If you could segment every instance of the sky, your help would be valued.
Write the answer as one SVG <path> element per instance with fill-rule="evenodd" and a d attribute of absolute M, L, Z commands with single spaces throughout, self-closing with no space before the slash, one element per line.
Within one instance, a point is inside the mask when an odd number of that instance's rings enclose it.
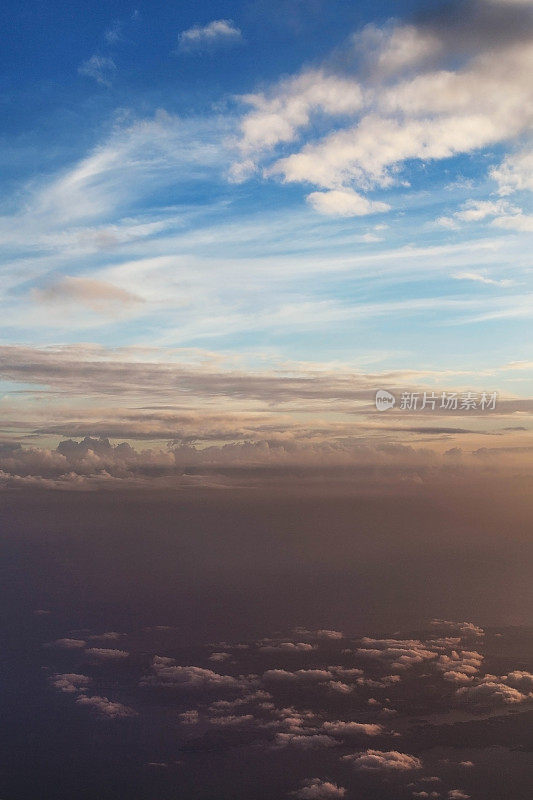
<path fill-rule="evenodd" d="M 3 643 L 0 664 L 0 798 L 66 800 L 291 800 L 527 800 L 531 797 L 533 696 L 532 564 L 533 474 L 533 362 L 531 329 L 533 6 L 531 0 L 268 0 L 153 3 L 30 0 L 3 3 L 0 84 L 0 631 Z"/>
<path fill-rule="evenodd" d="M 308 449 L 426 445 L 438 452 L 486 453 L 500 446 L 520 459 L 531 445 L 530 259 L 531 243 L 531 4 L 522 0 L 470 0 L 460 3 L 358 3 L 285 0 L 258 2 L 148 5 L 8 3 L 3 12 L 2 147 L 0 386 L 5 447 L 43 452 L 52 461 L 61 438 L 109 437 L 114 444 L 144 442 L 165 456 L 170 442 L 198 450 L 253 446 L 285 459 L 288 444 L 307 458 Z M 396 404 L 387 414 L 377 414 L 373 396 L 379 388 L 394 393 Z M 441 393 L 456 392 L 457 408 L 446 408 Z M 438 396 L 436 407 L 422 401 L 424 392 Z"/>

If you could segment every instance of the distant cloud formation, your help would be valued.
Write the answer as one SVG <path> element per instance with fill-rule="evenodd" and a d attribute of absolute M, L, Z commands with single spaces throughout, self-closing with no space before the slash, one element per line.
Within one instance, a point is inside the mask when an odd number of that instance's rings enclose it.
<path fill-rule="evenodd" d="M 369 749 L 360 754 L 348 755 L 343 757 L 343 760 L 350 763 L 355 769 L 364 771 L 375 772 L 401 772 L 421 769 L 423 765 L 421 760 L 413 756 L 397 751 L 382 751 Z"/>
<path fill-rule="evenodd" d="M 341 638 L 320 636 L 321 631 L 299 628 L 254 640 L 213 642 L 191 648 L 180 643 L 181 658 L 154 654 L 153 632 L 157 632 L 159 652 L 176 648 L 176 629 L 159 626 L 122 634 L 133 656 L 125 672 L 117 660 L 107 659 L 96 665 L 86 658 L 91 652 L 52 653 L 46 648 L 40 652 L 56 664 L 61 657 L 71 665 L 69 671 L 51 673 L 48 683 L 74 708 L 87 709 L 89 724 L 99 725 L 101 719 L 120 726 L 126 719 L 153 720 L 154 714 L 163 713 L 171 743 L 180 742 L 180 769 L 187 769 L 188 754 L 194 754 L 194 769 L 205 754 L 239 747 L 239 759 L 251 754 L 267 763 L 269 775 L 281 768 L 288 778 L 281 796 L 298 800 L 333 800 L 346 797 L 372 783 L 376 791 L 393 792 L 422 800 L 467 800 L 489 775 L 485 767 L 494 758 L 493 736 L 496 730 L 500 745 L 507 725 L 517 745 L 529 730 L 520 719 L 520 711 L 529 712 L 533 698 L 532 659 L 521 655 L 521 669 L 510 669 L 505 676 L 489 672 L 503 659 L 515 665 L 518 628 L 481 628 L 473 622 L 449 619 L 428 621 L 415 631 L 363 638 L 344 631 Z M 363 655 L 370 643 L 383 654 L 408 648 L 421 650 L 424 659 L 404 662 L 393 682 L 386 681 L 387 664 Z M 450 663 L 469 671 L 470 684 L 460 687 L 448 680 L 446 669 Z M 290 767 L 309 757 L 315 776 L 305 779 Z M 149 763 L 169 763 L 164 757 L 165 739 L 158 739 Z M 340 677 L 351 691 L 348 696 L 330 691 L 331 678 Z M 232 657 L 224 660 L 224 673 L 211 669 L 213 655 L 223 652 Z M 521 652 L 528 653 L 532 631 L 524 629 Z M 517 749 L 499 748 L 505 759 L 513 759 Z M 475 745 L 477 756 L 475 763 L 466 757 Z M 449 721 L 449 712 L 462 715 L 460 722 Z M 314 646 L 311 650 L 298 648 L 304 639 Z M 515 713 L 496 717 L 510 707 Z"/>
<path fill-rule="evenodd" d="M 345 797 L 347 789 L 329 781 L 325 781 L 317 778 L 307 780 L 301 788 L 293 792 L 292 795 L 297 800 L 332 800 Z"/>
<path fill-rule="evenodd" d="M 132 717 L 137 715 L 133 709 L 118 702 L 109 700 L 107 697 L 99 696 L 89 696 L 82 693 L 76 700 L 77 704 L 88 708 L 103 717 L 114 719 L 122 719 Z"/>
<path fill-rule="evenodd" d="M 109 648 L 88 648 L 86 651 L 87 655 L 91 656 L 97 659 L 118 661 L 116 660 L 128 659 L 129 653 L 122 650 Z"/>
<path fill-rule="evenodd" d="M 220 19 L 211 22 L 204 26 L 195 26 L 180 33 L 178 41 L 178 53 L 198 52 L 220 46 L 236 44 L 242 41 L 242 34 L 239 28 L 230 20 L 224 19 Z"/>

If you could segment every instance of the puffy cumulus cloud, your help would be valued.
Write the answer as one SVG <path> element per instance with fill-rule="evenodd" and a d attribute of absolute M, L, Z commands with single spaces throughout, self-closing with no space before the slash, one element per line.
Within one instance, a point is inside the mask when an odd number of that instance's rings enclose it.
<path fill-rule="evenodd" d="M 115 719 L 122 719 L 136 716 L 137 712 L 133 709 L 119 702 L 109 700 L 108 698 L 101 696 L 92 696 L 80 695 L 76 700 L 76 704 L 89 708 L 94 711 L 100 716 Z"/>
<path fill-rule="evenodd" d="M 417 798 L 421 800 L 426 800 L 429 798 L 436 800 L 442 796 L 439 792 L 433 791 L 429 792 L 425 790 L 420 791 L 415 791 L 412 793 L 412 797 Z"/>
<path fill-rule="evenodd" d="M 469 683 L 473 681 L 473 676 L 465 672 L 458 669 L 450 669 L 443 672 L 443 678 L 448 681 L 457 684 L 464 684 Z"/>
<path fill-rule="evenodd" d="M 263 690 L 251 691 L 247 692 L 244 697 L 240 697 L 230 700 L 217 700 L 209 705 L 209 712 L 215 714 L 219 713 L 226 714 L 233 710 L 241 708 L 248 705 L 255 704 L 264 705 L 265 701 L 269 701 L 273 698 L 269 693 Z"/>
<path fill-rule="evenodd" d="M 198 724 L 199 720 L 199 713 L 196 709 L 192 709 L 179 714 L 179 719 L 181 724 L 186 725 L 194 725 Z"/>
<path fill-rule="evenodd" d="M 177 665 L 173 659 L 160 656 L 155 656 L 152 663 L 152 673 L 141 680 L 141 686 L 150 687 L 158 687 L 189 690 L 204 690 L 229 689 L 233 690 L 247 688 L 251 685 L 249 680 L 245 678 L 237 678 L 227 675 L 222 675 L 211 670 L 195 666 L 185 666 Z"/>
<path fill-rule="evenodd" d="M 457 222 L 478 222 L 484 220 L 488 217 L 494 217 L 507 219 L 509 215 L 515 215 L 520 214 L 520 209 L 503 200 L 471 200 L 464 203 L 460 210 L 456 212 L 450 217 L 441 217 L 436 221 L 445 227 L 455 227 Z"/>
<path fill-rule="evenodd" d="M 344 638 L 344 634 L 340 631 L 328 629 L 320 629 L 316 631 L 316 635 L 318 639 L 322 639 L 339 640 Z"/>
<path fill-rule="evenodd" d="M 462 622 L 440 619 L 432 619 L 430 625 L 431 623 L 432 628 L 445 632 L 449 632 L 458 633 L 462 636 L 479 638 L 484 636 L 484 629 L 471 622 Z"/>
<path fill-rule="evenodd" d="M 360 677 L 356 679 L 356 683 L 360 686 L 363 686 L 371 688 L 386 688 L 395 684 L 401 682 L 401 675 L 392 674 L 380 677 L 379 679 L 366 677 Z"/>
<path fill-rule="evenodd" d="M 509 195 L 517 191 L 529 190 L 533 191 L 533 150 L 524 150 L 506 156 L 498 167 L 494 167 L 490 173 L 491 177 L 498 183 L 498 193 L 504 196 Z"/>
<path fill-rule="evenodd" d="M 315 778 L 306 780 L 301 788 L 291 793 L 297 800 L 334 800 L 334 798 L 343 798 L 346 793 L 346 789 L 338 784 L 322 780 L 318 778 Z"/>
<path fill-rule="evenodd" d="M 222 662 L 231 659 L 231 655 L 229 653 L 225 652 L 214 652 L 209 656 L 209 660 L 215 662 Z"/>
<path fill-rule="evenodd" d="M 301 669 L 294 671 L 290 671 L 283 669 L 272 669 L 266 671 L 263 675 L 263 680 L 267 682 L 288 682 L 313 683 L 320 683 L 331 680 L 334 676 L 331 671 L 322 669 Z"/>
<path fill-rule="evenodd" d="M 100 634 L 95 634 L 88 637 L 92 640 L 117 641 L 125 635 L 125 634 L 119 632 L 113 631 L 107 631 Z"/>
<path fill-rule="evenodd" d="M 113 483 L 114 479 L 127 481 L 139 477 L 150 475 L 160 475 L 163 471 L 176 473 L 176 459 L 171 452 L 149 449 L 138 451 L 125 442 L 114 445 L 106 438 L 85 437 L 81 442 L 70 440 L 62 441 L 55 450 L 31 447 L 27 448 L 17 447 L 5 454 L 0 453 L 0 484 L 8 487 L 30 485 L 54 488 L 86 488 L 90 483 L 90 479 L 94 479 L 97 486 Z"/>
<path fill-rule="evenodd" d="M 310 652 L 317 648 L 310 643 L 300 642 L 292 642 L 288 641 L 286 642 L 282 642 L 275 644 L 266 644 L 259 647 L 259 651 L 267 653 L 270 652 L 274 653 L 278 652 L 283 653 L 295 653 Z"/>
<path fill-rule="evenodd" d="M 86 651 L 87 655 L 91 656 L 99 660 L 110 661 L 117 661 L 125 659 L 129 657 L 129 653 L 126 651 L 118 649 L 106 648 L 88 648 Z"/>
<path fill-rule="evenodd" d="M 45 644 L 46 647 L 51 647 L 70 650 L 76 650 L 83 649 L 87 644 L 85 640 L 74 638 L 70 638 L 61 638 Z"/>
<path fill-rule="evenodd" d="M 530 13 L 500 4 L 495 10 L 485 2 L 469 2 L 461 16 L 461 26 L 448 10 L 423 14 L 415 24 L 390 23 L 381 28 L 368 26 L 351 38 L 343 59 L 336 59 L 334 69 L 314 68 L 282 81 L 266 92 L 242 98 L 253 109 L 243 116 L 240 145 L 243 157 L 234 169 L 242 178 L 260 161 L 267 161 L 264 175 L 280 177 L 284 182 L 310 183 L 327 192 L 312 192 L 307 199 L 316 209 L 326 214 L 355 215 L 386 209 L 382 201 L 372 204 L 355 191 L 389 187 L 403 180 L 401 172 L 406 163 L 415 160 L 427 163 L 518 139 L 529 129 L 533 117 L 530 75 L 533 52 L 528 36 L 533 28 Z M 327 134 L 318 139 L 310 124 L 317 115 L 327 119 L 316 129 Z M 293 151 L 276 160 L 278 145 L 292 146 Z M 309 138 L 303 148 L 299 141 L 304 131 Z M 506 168 L 501 185 L 508 185 Z"/>
<path fill-rule="evenodd" d="M 74 696 L 76 704 L 87 707 L 96 712 L 99 716 L 118 719 L 136 716 L 137 712 L 133 709 L 119 702 L 113 701 L 103 696 L 87 694 L 89 688 L 93 682 L 91 678 L 82 674 L 72 673 L 57 673 L 51 676 L 50 681 L 51 685 L 58 690 L 63 693 Z"/>
<path fill-rule="evenodd" d="M 222 727 L 230 727 L 245 726 L 255 722 L 254 716 L 250 714 L 245 714 L 241 715 L 233 715 L 219 716 L 211 718 L 210 723 L 215 726 Z"/>
<path fill-rule="evenodd" d="M 522 670 L 516 670 L 511 672 L 502 678 L 508 685 L 525 693 L 533 694 L 533 674 Z"/>
<path fill-rule="evenodd" d="M 417 757 L 397 751 L 381 751 L 369 749 L 362 753 L 358 754 L 345 755 L 342 760 L 351 763 L 358 770 L 373 772 L 397 772 L 417 770 L 422 768 L 422 761 Z"/>
<path fill-rule="evenodd" d="M 276 734 L 273 746 L 275 748 L 281 748 L 294 747 L 303 750 L 312 750 L 326 748 L 330 748 L 338 745 L 338 742 L 333 738 L 327 735 L 312 732 L 298 733 L 287 733 L 281 732 Z"/>
<path fill-rule="evenodd" d="M 279 144 L 293 141 L 297 136 L 298 131 L 308 125 L 313 115 L 318 113 L 342 116 L 353 113 L 361 107 L 363 100 L 362 90 L 356 82 L 348 78 L 341 78 L 324 70 L 310 70 L 282 81 L 268 93 L 249 94 L 242 97 L 242 101 L 253 109 L 242 119 L 240 147 L 244 154 L 256 152 Z"/>
<path fill-rule="evenodd" d="M 310 470 L 309 475 L 319 472 L 335 476 L 337 470 L 351 469 L 360 471 L 364 465 L 384 470 L 384 481 L 404 480 L 411 472 L 426 471 L 442 466 L 436 453 L 424 448 L 418 449 L 403 445 L 363 443 L 357 438 L 310 439 L 281 441 L 276 437 L 269 440 L 234 442 L 223 445 L 196 446 L 188 445 L 171 445 L 166 449 L 134 449 L 127 443 L 112 444 L 105 438 L 86 437 L 82 442 L 70 441 L 61 442 L 57 449 L 22 448 L 5 455 L 0 454 L 0 488 L 18 488 L 28 486 L 55 489 L 113 488 L 117 486 L 151 487 L 212 486 L 221 488 L 238 482 L 230 471 L 234 466 L 252 470 L 262 467 L 272 468 L 271 479 L 275 481 L 285 471 L 296 467 Z M 365 481 L 373 483 L 375 473 L 367 473 Z M 366 476 L 359 474 L 360 482 Z M 253 481 L 253 471 L 248 475 Z"/>
<path fill-rule="evenodd" d="M 452 650 L 450 654 L 444 654 L 440 656 L 436 664 L 437 668 L 442 674 L 445 680 L 457 684 L 473 682 L 475 676 L 480 670 L 484 656 L 476 651 L 460 651 Z"/>
<path fill-rule="evenodd" d="M 72 673 L 56 673 L 50 677 L 50 682 L 53 687 L 66 694 L 76 694 L 86 692 L 91 683 L 91 678 L 82 674 Z"/>
<path fill-rule="evenodd" d="M 49 304 L 72 304 L 76 307 L 80 305 L 85 306 L 98 313 L 110 313 L 114 316 L 123 309 L 142 302 L 142 298 L 123 288 L 116 286 L 105 281 L 79 277 L 64 276 L 60 279 L 48 284 L 41 288 L 35 288 L 32 292 L 33 298 L 39 302 Z"/>
<path fill-rule="evenodd" d="M 497 704 L 516 705 L 533 699 L 533 676 L 526 672 L 516 671 L 500 677 L 489 674 L 485 675 L 481 680 L 473 685 L 464 686 L 456 690 L 456 695 L 459 700 L 478 704 L 493 703 Z"/>
<path fill-rule="evenodd" d="M 351 189 L 338 189 L 325 192 L 314 192 L 309 194 L 306 199 L 308 203 L 316 210 L 324 215 L 345 217 L 362 216 L 388 211 L 391 207 L 384 202 L 372 201 Z"/>
<path fill-rule="evenodd" d="M 242 39 L 242 35 L 240 30 L 231 20 L 223 19 L 212 21 L 204 26 L 195 26 L 180 33 L 178 41 L 178 52 L 182 53 L 195 52 L 214 47 L 239 43 Z"/>
<path fill-rule="evenodd" d="M 344 737 L 345 736 L 376 736 L 381 735 L 384 731 L 383 726 L 373 723 L 361 723 L 350 721 L 329 721 L 323 723 L 322 727 L 325 732 L 334 736 Z"/>
<path fill-rule="evenodd" d="M 364 672 L 362 669 L 358 668 L 349 667 L 345 667 L 337 665 L 332 665 L 327 667 L 328 671 L 334 673 L 338 677 L 348 680 L 358 679 L 359 677 L 363 676 Z"/>
<path fill-rule="evenodd" d="M 437 658 L 437 653 L 419 640 L 376 639 L 365 637 L 361 641 L 362 646 L 356 651 L 359 656 L 386 661 L 393 667 L 397 669 L 406 669 L 417 664 Z"/>
<path fill-rule="evenodd" d="M 514 213 L 506 216 L 498 217 L 493 220 L 492 224 L 502 228 L 524 232 L 533 232 L 533 214 L 526 214 L 519 212 L 521 213 Z"/>

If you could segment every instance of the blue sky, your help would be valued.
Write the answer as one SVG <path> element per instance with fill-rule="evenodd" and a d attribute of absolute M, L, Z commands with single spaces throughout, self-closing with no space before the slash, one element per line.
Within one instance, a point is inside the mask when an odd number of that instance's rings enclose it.
<path fill-rule="evenodd" d="M 225 368 L 251 370 L 344 369 L 359 374 L 416 373 L 418 383 L 493 389 L 511 398 L 531 395 L 531 202 L 531 3 L 520 0 L 472 0 L 460 3 L 323 2 L 319 0 L 259 0 L 247 3 L 29 3 L 4 5 L 1 97 L 3 190 L 0 226 L 3 269 L 0 338 L 10 365 L 16 345 L 36 349 L 96 345 L 106 352 L 150 353 L 160 363 L 190 351 Z M 26 382 L 15 381 L 7 368 L 4 401 L 12 404 L 12 388 L 45 387 L 28 368 Z"/>

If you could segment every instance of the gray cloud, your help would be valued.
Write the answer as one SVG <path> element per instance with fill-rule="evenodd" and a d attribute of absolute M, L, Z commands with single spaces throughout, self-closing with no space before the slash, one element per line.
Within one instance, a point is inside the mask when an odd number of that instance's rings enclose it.
<path fill-rule="evenodd" d="M 126 290 L 105 281 L 80 277 L 65 276 L 60 279 L 48 284 L 43 287 L 32 289 L 32 297 L 39 302 L 50 304 L 62 304 L 69 303 L 86 306 L 96 312 L 116 314 L 121 308 L 128 307 L 142 302 L 142 298 Z"/>

